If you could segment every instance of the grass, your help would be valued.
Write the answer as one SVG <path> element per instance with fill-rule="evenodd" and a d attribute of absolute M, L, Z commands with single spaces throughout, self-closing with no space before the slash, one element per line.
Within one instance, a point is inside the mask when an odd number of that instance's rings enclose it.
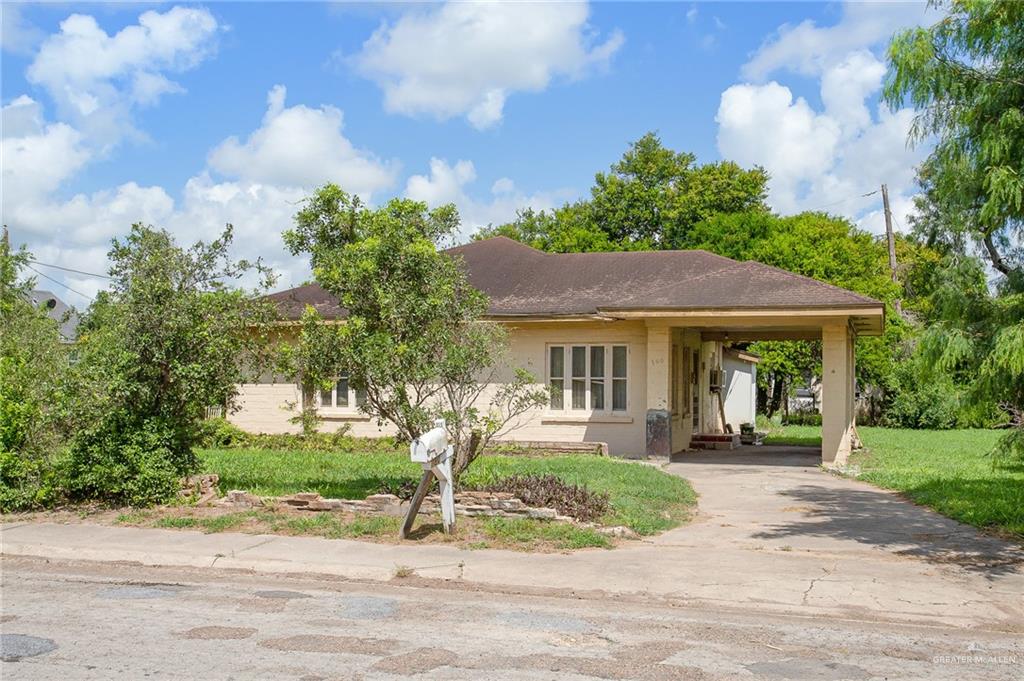
<path fill-rule="evenodd" d="M 529 545 L 538 542 L 551 543 L 567 549 L 577 549 L 590 547 L 609 548 L 613 545 L 609 538 L 590 528 L 583 528 L 563 523 L 538 522 L 527 519 L 493 517 L 483 519 L 482 528 L 483 534 L 506 545 L 511 544 Z"/>
<path fill-rule="evenodd" d="M 696 495 L 686 481 L 647 465 L 596 456 L 575 456 L 542 457 L 488 456 L 479 458 L 464 475 L 461 482 L 469 486 L 483 484 L 512 475 L 553 474 L 569 483 L 587 486 L 590 490 L 609 493 L 611 510 L 600 522 L 605 525 L 623 525 L 642 535 L 654 534 L 679 525 L 687 519 L 696 501 Z M 302 491 L 319 492 L 323 497 L 357 499 L 378 492 L 383 482 L 391 484 L 418 479 L 421 469 L 403 453 L 335 453 L 267 450 L 210 450 L 200 450 L 205 471 L 219 475 L 221 490 L 242 489 L 260 496 L 279 496 Z M 572 541 L 587 542 L 593 538 L 579 537 Z"/>
<path fill-rule="evenodd" d="M 1024 539 L 1024 463 L 997 463 L 990 454 L 1001 435 L 1000 431 L 976 429 L 938 431 L 857 427 L 865 447 L 852 455 L 850 462 L 858 471 L 857 478 L 887 489 L 898 491 L 913 501 L 961 522 L 1020 540 Z M 776 430 L 765 442 L 769 444 L 804 443 L 820 444 L 820 427 L 787 426 Z"/>

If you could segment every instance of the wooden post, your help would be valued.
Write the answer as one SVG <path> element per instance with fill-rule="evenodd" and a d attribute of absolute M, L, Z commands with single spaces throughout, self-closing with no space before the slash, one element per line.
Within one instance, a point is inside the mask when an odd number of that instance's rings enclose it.
<path fill-rule="evenodd" d="M 405 520 L 399 534 L 400 539 L 405 539 L 411 531 L 420 508 L 429 490 L 434 474 L 430 467 L 423 471 L 423 475 L 410 502 L 410 506 Z"/>

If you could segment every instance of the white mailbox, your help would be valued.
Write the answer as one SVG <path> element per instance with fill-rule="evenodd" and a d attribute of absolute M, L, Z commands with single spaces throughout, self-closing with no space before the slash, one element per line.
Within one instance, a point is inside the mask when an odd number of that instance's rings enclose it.
<path fill-rule="evenodd" d="M 412 441 L 410 445 L 410 453 L 412 462 L 426 463 L 443 456 L 447 453 L 448 446 L 448 439 L 443 420 L 438 420 L 434 428 Z"/>
<path fill-rule="evenodd" d="M 454 529 L 455 519 L 454 496 L 452 482 L 452 468 L 453 446 L 449 444 L 445 420 L 439 419 L 434 422 L 434 428 L 410 442 L 410 456 L 412 461 L 420 463 L 424 471 L 423 476 L 411 502 L 405 521 L 400 532 L 400 537 L 405 538 L 410 532 L 420 507 L 434 477 L 438 479 L 440 491 L 442 518 L 445 532 L 450 532 Z"/>

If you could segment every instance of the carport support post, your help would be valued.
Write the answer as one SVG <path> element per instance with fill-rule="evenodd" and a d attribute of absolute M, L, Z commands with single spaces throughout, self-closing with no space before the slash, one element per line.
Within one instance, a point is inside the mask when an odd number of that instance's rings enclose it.
<path fill-rule="evenodd" d="M 652 323 L 647 328 L 647 338 L 646 397 L 647 401 L 646 422 L 646 456 L 651 457 L 669 457 L 673 451 L 670 405 L 671 378 L 670 374 L 672 333 L 668 324 Z"/>
<path fill-rule="evenodd" d="M 851 451 L 853 434 L 855 430 L 854 417 L 854 369 L 853 336 L 844 320 L 843 324 L 827 325 L 822 328 L 822 363 L 823 369 L 822 392 L 822 462 L 828 466 L 844 466 Z"/>

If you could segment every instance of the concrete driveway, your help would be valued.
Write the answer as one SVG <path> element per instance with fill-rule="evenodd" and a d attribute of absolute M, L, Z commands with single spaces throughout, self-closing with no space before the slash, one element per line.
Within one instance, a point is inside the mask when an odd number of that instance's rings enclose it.
<path fill-rule="evenodd" d="M 731 581 L 735 594 L 750 593 L 763 584 L 772 595 L 763 594 L 771 601 L 792 600 L 783 594 L 805 579 L 801 605 L 837 606 L 849 612 L 915 612 L 967 617 L 962 623 L 1002 620 L 1013 628 L 1024 628 L 1024 548 L 985 534 L 871 485 L 825 472 L 819 467 L 820 455 L 816 448 L 767 446 L 677 455 L 665 470 L 689 479 L 700 496 L 698 517 L 694 522 L 650 540 L 653 545 L 703 551 L 708 573 L 723 576 L 717 582 L 725 588 Z M 748 566 L 744 579 L 736 579 L 742 562 Z"/>
<path fill-rule="evenodd" d="M 864 483 L 824 472 L 819 466 L 820 451 L 812 447 L 763 447 L 677 455 L 666 470 L 690 480 L 700 495 L 700 518 L 697 523 L 660 536 L 655 543 L 703 540 L 714 546 L 800 551 L 847 556 L 914 557 L 937 564 L 954 565 L 990 577 L 1016 572 L 1024 562 L 1024 551 L 1018 546 L 980 533 L 974 529 L 907 501 L 898 495 Z"/>

